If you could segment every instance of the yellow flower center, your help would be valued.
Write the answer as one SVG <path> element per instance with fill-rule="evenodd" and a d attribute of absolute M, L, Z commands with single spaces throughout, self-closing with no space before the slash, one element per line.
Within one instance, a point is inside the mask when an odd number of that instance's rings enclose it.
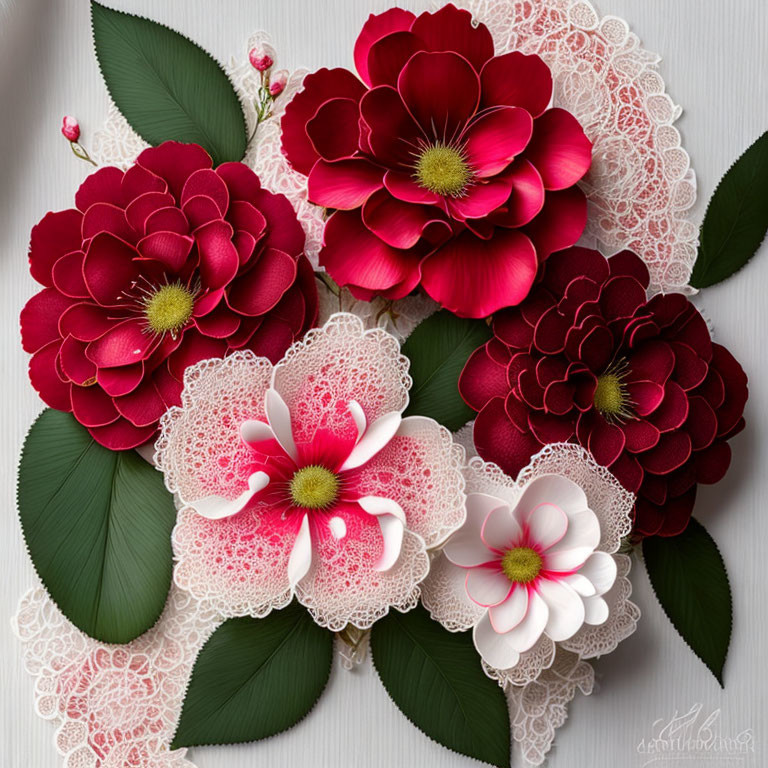
<path fill-rule="evenodd" d="M 634 418 L 633 405 L 628 393 L 624 380 L 628 371 L 628 366 L 625 360 L 621 359 L 610 366 L 598 379 L 593 401 L 595 407 L 609 422 L 616 421 L 623 421 Z"/>
<path fill-rule="evenodd" d="M 297 506 L 310 509 L 324 509 L 330 506 L 337 498 L 339 489 L 339 477 L 324 467 L 316 465 L 311 465 L 299 469 L 294 475 L 290 482 L 290 492 L 292 500 Z"/>
<path fill-rule="evenodd" d="M 501 562 L 502 570 L 509 580 L 513 582 L 525 584 L 534 580 L 539 574 L 542 568 L 542 558 L 536 551 L 528 547 L 516 547 L 507 551 L 502 558 Z"/>
<path fill-rule="evenodd" d="M 185 326 L 192 314 L 194 305 L 194 294 L 179 282 L 161 286 L 148 295 L 144 301 L 144 312 L 149 328 L 156 334 L 170 333 L 173 337 Z"/>
<path fill-rule="evenodd" d="M 454 197 L 461 196 L 472 177 L 472 173 L 462 151 L 453 147 L 438 142 L 422 150 L 415 164 L 415 178 L 419 185 L 439 195 Z"/>

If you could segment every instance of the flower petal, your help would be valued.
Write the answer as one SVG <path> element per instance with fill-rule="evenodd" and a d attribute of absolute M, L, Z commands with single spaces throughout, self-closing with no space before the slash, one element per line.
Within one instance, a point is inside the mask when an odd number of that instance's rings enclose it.
<path fill-rule="evenodd" d="M 383 415 L 370 424 L 362 437 L 354 447 L 349 455 L 338 471 L 343 472 L 358 468 L 366 463 L 391 441 L 401 424 L 402 416 L 398 410 Z"/>
<path fill-rule="evenodd" d="M 517 155 L 521 153 L 528 143 L 533 133 L 533 119 L 525 110 L 514 107 L 501 107 L 481 114 L 469 125 L 463 137 L 466 142 L 467 157 L 475 175 L 481 179 L 496 175 L 505 169 Z"/>
<path fill-rule="evenodd" d="M 250 419 L 243 422 L 240 427 L 240 434 L 243 441 L 248 445 L 252 447 L 256 447 L 258 443 L 276 439 L 274 433 L 268 423 L 254 419 Z"/>
<path fill-rule="evenodd" d="M 368 86 L 372 85 L 368 68 L 368 58 L 371 47 L 379 40 L 395 32 L 409 30 L 415 18 L 412 12 L 398 8 L 391 8 L 380 14 L 371 14 L 368 18 L 356 40 L 354 48 L 354 59 L 355 67 L 360 77 Z"/>
<path fill-rule="evenodd" d="M 575 117 L 564 109 L 554 108 L 547 111 L 535 120 L 533 137 L 526 150 L 526 158 L 534 164 L 541 175 L 546 190 L 560 190 L 570 187 L 580 180 L 590 168 L 592 145 Z"/>
<path fill-rule="evenodd" d="M 294 439 L 291 422 L 291 416 L 287 405 L 276 389 L 270 387 L 265 394 L 265 412 L 270 427 L 275 437 L 285 452 L 296 462 L 298 453 Z"/>
<path fill-rule="evenodd" d="M 481 538 L 486 548 L 500 554 L 507 550 L 519 545 L 523 535 L 523 531 L 521 526 L 506 503 L 496 500 L 498 505 L 489 511 L 486 517 L 481 530 Z"/>
<path fill-rule="evenodd" d="M 487 612 L 473 629 L 473 641 L 476 649 L 484 661 L 493 668 L 501 670 L 512 668 L 519 662 L 520 654 L 509 642 L 506 634 L 500 634 L 495 631 L 491 623 L 489 614 Z"/>
<path fill-rule="evenodd" d="M 412 152 L 422 137 L 422 132 L 407 109 L 398 91 L 389 86 L 379 86 L 368 91 L 360 101 L 360 110 L 362 118 L 370 130 L 367 139 L 373 156 L 377 162 L 389 167 L 396 167 L 410 168 L 413 162 Z"/>
<path fill-rule="evenodd" d="M 360 207 L 376 190 L 381 188 L 383 171 L 363 158 L 350 158 L 329 162 L 321 159 L 313 167 L 308 178 L 308 197 L 311 202 L 329 208 L 344 210 L 349 210 Z"/>
<path fill-rule="evenodd" d="M 549 620 L 549 609 L 547 604 L 536 591 L 530 591 L 528 609 L 523 620 L 505 635 L 509 643 L 520 653 L 530 649 L 542 635 Z"/>
<path fill-rule="evenodd" d="M 211 520 L 218 520 L 233 516 L 243 510 L 257 493 L 266 488 L 270 480 L 269 476 L 261 470 L 250 475 L 248 479 L 248 488 L 232 501 L 219 496 L 211 496 L 192 501 L 188 504 L 200 515 Z"/>
<path fill-rule="evenodd" d="M 526 55 L 516 51 L 490 58 L 481 71 L 482 95 L 482 107 L 506 105 L 524 108 L 534 117 L 538 117 L 548 107 L 552 94 L 552 76 L 549 68 L 538 55 Z"/>
<path fill-rule="evenodd" d="M 98 304 L 105 305 L 120 304 L 122 295 L 139 277 L 139 268 L 134 260 L 139 254 L 131 245 L 109 233 L 100 233 L 91 240 L 87 248 L 83 264 L 83 273 L 86 285 L 91 295 Z"/>
<path fill-rule="evenodd" d="M 468 569 L 466 579 L 466 591 L 470 598 L 477 604 L 484 607 L 496 605 L 506 600 L 512 589 L 513 585 L 500 569 L 496 562 Z"/>
<path fill-rule="evenodd" d="M 395 565 L 399 558 L 401 552 L 404 533 L 404 525 L 403 521 L 394 515 L 386 514 L 382 514 L 377 517 L 379 523 L 383 540 L 383 550 L 380 557 L 373 566 L 374 571 L 383 572 L 390 570 Z"/>
<path fill-rule="evenodd" d="M 547 502 L 543 502 L 532 509 L 528 514 L 527 521 L 529 540 L 543 550 L 547 550 L 562 539 L 566 532 L 568 525 L 568 517 L 560 507 Z"/>
<path fill-rule="evenodd" d="M 615 559 L 609 554 L 605 552 L 599 551 L 590 555 L 578 572 L 581 575 L 585 577 L 594 585 L 596 595 L 604 595 L 613 585 L 616 579 L 617 573 L 617 565 Z"/>
<path fill-rule="evenodd" d="M 52 286 L 52 269 L 57 260 L 66 254 L 80 249 L 82 245 L 81 226 L 83 217 L 82 212 L 72 209 L 56 212 L 49 212 L 32 229 L 30 239 L 29 259 L 30 271 L 35 280 L 45 286 Z"/>
<path fill-rule="evenodd" d="M 129 366 L 144 360 L 152 347 L 157 343 L 153 335 L 145 331 L 144 322 L 138 319 L 132 319 L 120 323 L 89 344 L 86 353 L 88 358 L 100 368 L 124 366 Z"/>
<path fill-rule="evenodd" d="M 204 286 L 213 289 L 225 286 L 234 278 L 237 273 L 239 265 L 239 257 L 236 249 L 232 241 L 233 227 L 226 221 L 217 220 L 208 223 L 196 229 L 194 234 L 200 255 L 200 276 Z"/>
<path fill-rule="evenodd" d="M 585 609 L 583 600 L 574 590 L 563 582 L 546 579 L 541 579 L 537 584 L 537 588 L 541 597 L 550 609 L 548 619 L 544 632 L 555 642 L 563 641 L 573 636 L 584 623 Z"/>
<path fill-rule="evenodd" d="M 227 296 L 227 301 L 230 307 L 241 314 L 256 316 L 264 314 L 275 307 L 285 293 L 293 284 L 296 278 L 297 270 L 297 261 L 284 252 L 274 248 L 267 248 L 252 269 L 232 281 Z"/>
<path fill-rule="evenodd" d="M 505 601 L 495 606 L 490 607 L 488 613 L 490 620 L 494 630 L 499 633 L 506 633 L 518 625 L 525 617 L 528 607 L 528 591 L 525 586 L 517 585 Z"/>
<path fill-rule="evenodd" d="M 608 619 L 609 613 L 609 607 L 606 601 L 601 596 L 592 596 L 590 597 L 584 597 L 583 601 L 585 609 L 585 614 L 584 623 L 591 625 L 601 625 Z"/>
<path fill-rule="evenodd" d="M 436 207 L 405 203 L 395 198 L 387 190 L 380 190 L 369 197 L 362 209 L 362 219 L 365 225 L 381 240 L 394 248 L 407 249 L 414 247 L 421 238 L 428 225 L 437 222 L 444 226 L 447 237 L 450 233 L 450 225 L 442 218 L 440 210 Z"/>
<path fill-rule="evenodd" d="M 358 100 L 343 98 L 335 98 L 327 101 L 321 105 L 316 113 L 306 126 L 306 130 L 315 150 L 322 159 L 329 161 L 350 157 L 358 150 L 360 135 L 359 122 L 360 114 Z"/>
<path fill-rule="evenodd" d="M 309 522 L 309 517 L 306 513 L 303 518 L 290 555 L 287 568 L 287 573 L 290 586 L 292 589 L 307 575 L 312 563 L 312 543 Z"/>
<path fill-rule="evenodd" d="M 450 561 L 456 565 L 465 568 L 476 566 L 489 561 L 492 555 L 482 538 L 482 530 L 489 513 L 498 508 L 506 507 L 506 503 L 496 497 L 481 493 L 469 493 L 466 502 L 467 517 L 463 526 L 450 537 L 444 546 L 443 552 Z"/>
<path fill-rule="evenodd" d="M 543 206 L 538 214 L 523 230 L 534 243 L 539 259 L 543 261 L 553 253 L 573 246 L 580 238 L 586 226 L 587 220 L 587 202 L 584 194 L 577 186 L 562 191 L 548 192 L 545 197 Z"/>

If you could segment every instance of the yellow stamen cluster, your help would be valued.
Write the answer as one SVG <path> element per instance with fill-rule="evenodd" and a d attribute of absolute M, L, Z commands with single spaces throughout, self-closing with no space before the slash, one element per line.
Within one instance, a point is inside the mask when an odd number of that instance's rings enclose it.
<path fill-rule="evenodd" d="M 625 379 L 628 372 L 628 367 L 626 361 L 620 360 L 610 366 L 602 375 L 598 376 L 593 402 L 595 407 L 609 422 L 618 421 L 622 422 L 634 418 L 633 404 L 626 388 Z"/>
<path fill-rule="evenodd" d="M 310 509 L 326 509 L 337 499 L 339 491 L 339 479 L 337 475 L 324 467 L 317 465 L 311 465 L 299 469 L 294 475 L 290 482 L 290 494 L 294 504 L 300 507 Z"/>
<path fill-rule="evenodd" d="M 163 285 L 147 295 L 144 301 L 144 313 L 149 329 L 154 333 L 160 335 L 169 333 L 174 337 L 186 324 L 192 315 L 194 304 L 194 294 L 179 282 Z"/>
<path fill-rule="evenodd" d="M 507 551 L 502 558 L 501 563 L 502 571 L 511 582 L 526 584 L 532 581 L 539 575 L 543 564 L 541 556 L 534 550 L 528 547 L 516 547 Z"/>
<path fill-rule="evenodd" d="M 423 149 L 417 158 L 414 168 L 414 176 L 419 185 L 437 194 L 450 197 L 459 197 L 463 195 L 467 186 L 471 179 L 472 173 L 463 153 L 460 149 L 438 142 Z"/>

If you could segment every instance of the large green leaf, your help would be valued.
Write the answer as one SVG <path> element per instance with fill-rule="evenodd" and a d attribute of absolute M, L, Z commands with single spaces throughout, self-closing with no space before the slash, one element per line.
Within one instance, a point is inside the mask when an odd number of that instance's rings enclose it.
<path fill-rule="evenodd" d="M 333 635 L 316 624 L 304 608 L 295 603 L 260 620 L 247 617 L 228 620 L 219 627 L 202 649 L 195 664 L 172 747 L 245 742 L 266 738 L 293 726 L 309 713 L 324 689 L 330 674 L 333 652 Z"/>
<path fill-rule="evenodd" d="M 768 229 L 768 132 L 766 132 L 738 159 L 721 180 L 709 203 L 702 226 L 700 247 L 691 278 L 691 285 L 697 288 L 707 287 L 728 278 L 746 264 L 760 246 Z"/>
<path fill-rule="evenodd" d="M 91 2 L 94 43 L 101 71 L 113 101 L 134 130 L 150 144 L 156 145 L 168 140 L 201 144 L 217 163 L 242 160 L 246 149 L 246 127 L 241 105 L 229 79 L 217 62 L 204 50 L 181 34 L 151 20 L 110 9 L 96 2 Z"/>
<path fill-rule="evenodd" d="M 459 318 L 444 309 L 432 315 L 419 324 L 403 344 L 402 352 L 411 361 L 410 372 L 414 382 L 410 394 L 410 402 L 405 415 L 421 415 L 431 417 L 452 431 L 457 430 L 476 414 L 465 404 L 458 391 L 458 378 L 468 358 L 475 349 L 485 343 L 491 337 L 491 331 L 485 321 Z"/>
<path fill-rule="evenodd" d="M 422 607 L 403 614 L 393 611 L 373 626 L 371 638 L 371 648 L 374 665 L 389 695 L 409 720 L 431 738 L 452 750 L 502 768 L 508 768 L 510 761 L 510 724 L 506 701 L 501 688 L 484 674 L 479 656 L 473 645 L 470 633 L 450 633 L 431 618 Z"/>
<path fill-rule="evenodd" d="M 25 441 L 19 469 L 18 502 L 22 528 L 34 566 L 47 589 L 59 608 L 75 625 L 89 635 L 105 642 L 126 643 L 154 625 L 163 610 L 172 575 L 171 533 L 176 515 L 173 500 L 163 485 L 162 475 L 132 451 L 116 452 L 100 446 L 70 414 L 48 409 L 35 421 Z"/>
<path fill-rule="evenodd" d="M 692 518 L 683 534 L 672 537 L 653 537 L 643 540 L 643 553 L 646 566 L 654 591 L 665 612 L 688 645 L 710 669 L 722 686 L 723 682 L 723 668 L 728 650 L 732 626 L 732 611 L 731 594 L 725 566 L 716 544 L 703 526 Z"/>

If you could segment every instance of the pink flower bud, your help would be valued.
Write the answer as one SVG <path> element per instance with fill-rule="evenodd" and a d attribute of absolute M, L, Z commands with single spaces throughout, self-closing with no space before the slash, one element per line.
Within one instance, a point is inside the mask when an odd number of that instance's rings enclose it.
<path fill-rule="evenodd" d="M 63 136 L 71 142 L 77 142 L 80 135 L 80 128 L 77 120 L 71 116 L 66 116 L 63 118 L 61 130 Z"/>
<path fill-rule="evenodd" d="M 274 62 L 272 58 L 263 45 L 259 45 L 249 50 L 249 60 L 251 64 L 257 71 L 262 72 L 266 71 L 272 66 Z"/>
<path fill-rule="evenodd" d="M 284 89 L 286 85 L 288 77 L 288 72 L 285 70 L 280 70 L 275 72 L 270 81 L 269 90 L 272 97 L 277 97 Z"/>

